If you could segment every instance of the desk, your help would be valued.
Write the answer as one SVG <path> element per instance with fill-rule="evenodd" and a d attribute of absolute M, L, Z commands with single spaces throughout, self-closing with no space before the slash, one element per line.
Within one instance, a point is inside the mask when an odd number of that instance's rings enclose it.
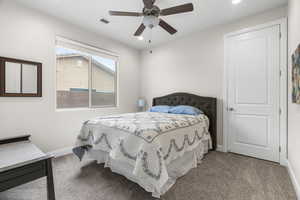
<path fill-rule="evenodd" d="M 47 194 L 48 200 L 55 200 L 55 195 L 53 177 L 52 164 L 52 160 L 53 156 L 48 155 L 44 153 L 30 141 L 30 135 L 25 135 L 19 137 L 0 139 L 0 192 L 7 190 L 12 188 L 46 176 L 47 178 Z"/>

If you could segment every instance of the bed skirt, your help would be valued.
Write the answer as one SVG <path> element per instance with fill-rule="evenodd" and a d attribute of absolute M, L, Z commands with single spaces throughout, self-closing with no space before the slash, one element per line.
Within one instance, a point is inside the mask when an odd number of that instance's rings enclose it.
<path fill-rule="evenodd" d="M 155 186 L 142 182 L 133 174 L 134 166 L 124 162 L 116 160 L 110 157 L 109 153 L 101 150 L 93 149 L 88 150 L 87 155 L 84 159 L 96 160 L 98 164 L 106 164 L 103 166 L 110 168 L 112 172 L 117 173 L 124 176 L 128 179 L 138 184 L 148 192 L 152 193 L 152 197 L 158 198 L 169 190 L 175 183 L 177 179 L 181 177 L 187 173 L 192 169 L 197 167 L 197 165 L 201 163 L 201 161 L 206 153 L 208 153 L 209 147 L 209 141 L 202 141 L 204 142 L 192 151 L 187 152 L 182 156 L 173 161 L 167 166 L 167 170 L 169 177 L 168 181 L 160 189 L 160 191 L 157 191 Z"/>

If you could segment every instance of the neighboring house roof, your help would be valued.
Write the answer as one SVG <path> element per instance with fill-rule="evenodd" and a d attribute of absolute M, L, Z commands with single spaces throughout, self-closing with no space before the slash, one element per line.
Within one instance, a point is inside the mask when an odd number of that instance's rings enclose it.
<path fill-rule="evenodd" d="M 108 67 L 99 62 L 95 60 L 92 60 L 92 64 L 104 71 L 112 75 L 116 74 L 115 73 L 115 72 Z M 64 55 L 58 55 L 57 58 L 60 59 L 74 58 L 79 57 L 85 59 L 87 61 L 90 59 L 88 58 L 90 57 L 76 54 L 66 54 Z"/>

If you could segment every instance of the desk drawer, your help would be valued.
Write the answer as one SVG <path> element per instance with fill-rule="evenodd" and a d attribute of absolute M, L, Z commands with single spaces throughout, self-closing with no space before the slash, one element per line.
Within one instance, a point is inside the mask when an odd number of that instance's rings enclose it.
<path fill-rule="evenodd" d="M 34 174 L 35 172 L 39 172 L 40 175 L 42 171 L 43 173 L 44 171 L 44 177 L 46 174 L 46 163 L 44 159 L 43 161 L 39 161 L 35 163 L 13 169 L 3 172 L 0 173 L 0 184 L 2 184 L 5 182 L 11 180 L 9 179 L 22 178 L 22 176 L 24 176 L 28 174 Z"/>

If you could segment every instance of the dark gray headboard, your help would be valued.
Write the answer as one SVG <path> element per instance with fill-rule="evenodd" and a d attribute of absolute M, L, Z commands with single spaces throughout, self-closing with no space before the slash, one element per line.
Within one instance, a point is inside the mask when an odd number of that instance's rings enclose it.
<path fill-rule="evenodd" d="M 167 105 L 171 106 L 182 105 L 186 105 L 193 106 L 200 109 L 201 110 L 206 114 L 210 121 L 210 125 L 209 129 L 212 139 L 213 145 L 213 149 L 216 150 L 217 146 L 217 99 L 215 98 L 207 97 L 203 97 L 192 94 L 186 93 L 173 93 L 175 94 L 170 94 L 165 96 L 159 97 L 153 99 L 153 106 L 158 105 Z"/>

